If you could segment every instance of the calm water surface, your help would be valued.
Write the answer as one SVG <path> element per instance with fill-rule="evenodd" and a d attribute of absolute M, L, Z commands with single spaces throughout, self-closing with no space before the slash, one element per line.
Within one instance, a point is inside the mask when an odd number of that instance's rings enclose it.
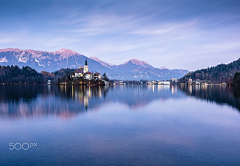
<path fill-rule="evenodd" d="M 200 86 L 169 86 L 165 85 L 157 86 L 117 85 L 110 87 L 45 86 L 0 86 L 0 165 L 212 165 L 221 165 L 240 166 L 240 93 L 239 89 L 216 85 Z M 27 144 L 22 147 L 28 150 L 19 149 L 23 143 L 35 143 L 38 145 L 28 148 Z M 15 149 L 10 151 L 12 143 L 16 145 Z"/>

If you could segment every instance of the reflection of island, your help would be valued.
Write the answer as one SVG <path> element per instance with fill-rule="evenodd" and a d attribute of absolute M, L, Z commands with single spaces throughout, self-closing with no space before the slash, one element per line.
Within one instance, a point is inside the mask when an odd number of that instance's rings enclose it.
<path fill-rule="evenodd" d="M 87 109 L 89 106 L 89 101 L 90 103 L 92 99 L 99 100 L 103 97 L 101 96 L 106 96 L 106 94 L 108 91 L 108 87 L 96 86 L 93 87 L 89 86 L 72 86 L 60 85 L 62 86 L 58 86 L 58 88 L 57 93 L 55 90 L 55 95 L 56 97 L 60 97 L 68 99 L 72 101 L 74 101 L 81 105 L 82 105 Z M 90 106 L 91 108 L 91 105 Z"/>
<path fill-rule="evenodd" d="M 35 117 L 33 116 L 39 116 L 45 114 L 53 114 L 62 117 L 68 117 L 75 116 L 79 113 L 87 111 L 87 109 L 92 107 L 95 105 L 89 105 L 89 101 L 94 99 L 101 98 L 106 95 L 107 91 L 107 87 L 102 87 L 70 86 L 51 86 L 0 86 L 0 116 L 20 117 L 29 116 Z"/>
<path fill-rule="evenodd" d="M 221 105 L 226 104 L 227 104 L 231 106 L 240 110 L 240 89 L 236 87 L 230 87 L 219 85 L 195 85 L 185 85 L 187 84 L 177 87 L 182 91 L 187 94 L 187 95 L 206 100 L 212 102 L 214 102 Z"/>
<path fill-rule="evenodd" d="M 175 99 L 186 98 L 185 94 L 220 104 L 224 104 L 226 103 L 240 110 L 240 96 L 239 89 L 235 89 L 224 86 L 185 86 L 153 85 L 127 85 L 107 86 L 103 87 L 99 86 L 69 86 L 65 85 L 57 86 L 48 86 L 0 86 L 0 116 L 13 117 L 38 117 L 44 115 L 55 115 L 64 118 L 76 116 L 80 113 L 83 113 L 87 111 L 95 110 L 107 103 L 111 102 L 124 104 L 133 109 L 144 107 L 153 101 L 159 100 L 164 101 L 168 99 Z"/>
<path fill-rule="evenodd" d="M 65 118 L 75 116 L 79 113 L 85 113 L 83 112 L 94 110 L 105 103 L 112 102 L 117 102 L 128 106 L 132 108 L 136 108 L 143 107 L 155 100 L 161 100 L 184 98 L 185 96 L 182 92 L 178 92 L 176 86 L 154 85 L 147 86 L 149 85 L 138 86 L 134 85 L 104 86 L 106 87 L 98 86 L 69 86 L 65 85 L 57 86 L 52 86 L 49 85 L 45 86 L 0 86 L 0 91 L 3 93 L 0 93 L 0 116 L 20 117 L 29 116 L 35 117 L 36 116 L 40 116 L 46 114 L 53 114 Z"/>

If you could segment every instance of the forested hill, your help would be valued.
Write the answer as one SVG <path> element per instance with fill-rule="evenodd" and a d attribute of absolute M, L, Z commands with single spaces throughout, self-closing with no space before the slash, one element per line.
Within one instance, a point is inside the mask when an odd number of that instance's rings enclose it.
<path fill-rule="evenodd" d="M 15 66 L 11 65 L 13 66 L 0 66 L 0 85 L 12 85 L 17 84 L 21 85 L 26 84 L 28 85 L 33 84 L 46 84 L 48 79 L 52 81 L 52 83 L 56 83 L 59 77 L 60 78 L 65 80 L 69 75 L 71 73 L 75 71 L 75 69 L 65 68 L 66 69 L 61 69 L 51 73 L 49 72 L 43 71 L 40 73 L 28 66 L 27 66 L 20 68 L 19 66 Z"/>
<path fill-rule="evenodd" d="M 20 68 L 17 66 L 0 66 L 0 84 L 41 84 L 46 83 L 46 79 L 47 79 L 44 75 L 39 73 L 35 70 L 27 66 L 25 67 Z"/>
<path fill-rule="evenodd" d="M 188 73 L 183 77 L 179 81 L 184 83 L 188 82 L 189 77 L 190 78 L 194 80 L 200 79 L 199 80 L 213 83 L 217 83 L 228 82 L 232 81 L 234 76 L 236 72 L 240 72 L 240 57 L 239 59 L 228 64 L 221 64 L 216 66 L 203 69 Z"/>

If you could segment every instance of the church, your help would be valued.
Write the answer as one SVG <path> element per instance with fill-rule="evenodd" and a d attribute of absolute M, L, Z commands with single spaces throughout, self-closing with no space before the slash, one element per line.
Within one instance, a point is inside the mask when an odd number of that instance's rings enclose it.
<path fill-rule="evenodd" d="M 79 69 L 75 71 L 74 75 L 70 76 L 73 78 L 78 78 L 82 77 L 89 80 L 92 79 L 100 79 L 101 77 L 102 76 L 98 73 L 95 73 L 94 77 L 93 74 L 94 73 L 89 72 L 89 68 L 87 62 L 87 58 L 86 58 L 84 67 L 79 66 Z M 96 76 L 97 74 L 97 78 Z"/>

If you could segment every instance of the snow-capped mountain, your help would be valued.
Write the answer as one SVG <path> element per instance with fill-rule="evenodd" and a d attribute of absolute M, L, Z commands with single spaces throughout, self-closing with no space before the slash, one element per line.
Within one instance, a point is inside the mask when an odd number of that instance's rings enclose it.
<path fill-rule="evenodd" d="M 130 60 L 120 65 L 113 65 L 105 62 L 95 57 L 88 58 L 87 57 L 83 55 L 71 50 L 67 49 L 62 49 L 58 51 L 52 52 L 43 51 L 27 50 L 15 49 L 10 48 L 6 49 L 0 49 L 0 65 L 4 66 L 11 65 L 17 65 L 21 67 L 24 66 L 29 66 L 39 71 L 54 71 L 58 70 L 62 68 L 77 68 L 84 65 L 86 58 L 87 58 L 89 67 L 90 72 L 94 72 L 97 71 L 101 73 L 106 73 L 112 79 L 134 80 L 139 79 L 149 79 L 147 80 L 156 79 L 161 80 L 173 78 L 179 78 L 185 75 L 189 71 L 185 70 L 174 69 L 176 70 L 170 70 L 166 68 L 155 68 L 146 62 L 135 59 Z"/>
<path fill-rule="evenodd" d="M 39 71 L 44 70 L 48 71 L 55 70 L 60 67 L 77 67 L 77 63 L 74 63 L 84 58 L 84 56 L 73 51 L 66 49 L 62 49 L 58 51 L 52 52 L 40 51 L 30 50 L 10 49 L 1 49 L 0 52 L 0 59 L 1 65 L 12 65 L 25 66 L 29 66 L 34 68 Z"/>
<path fill-rule="evenodd" d="M 17 65 L 21 67 L 24 66 L 29 66 L 37 70 L 38 71 L 54 71 L 58 70 L 62 68 L 77 68 L 80 66 L 84 66 L 85 61 L 87 57 L 83 55 L 68 49 L 62 49 L 58 51 L 53 52 L 39 51 L 31 50 L 9 49 L 1 49 L 0 52 L 0 65 Z M 108 72 L 109 72 L 109 69 L 105 67 L 98 62 L 94 60 L 90 59 L 88 59 L 89 67 L 91 71 Z"/>
<path fill-rule="evenodd" d="M 130 60 L 120 65 L 118 65 L 114 66 L 116 71 L 119 73 L 128 73 L 126 72 L 131 71 L 143 68 L 146 69 L 154 69 L 154 67 L 153 67 L 147 63 L 143 61 L 141 61 L 137 59 L 133 59 L 131 60 Z"/>

